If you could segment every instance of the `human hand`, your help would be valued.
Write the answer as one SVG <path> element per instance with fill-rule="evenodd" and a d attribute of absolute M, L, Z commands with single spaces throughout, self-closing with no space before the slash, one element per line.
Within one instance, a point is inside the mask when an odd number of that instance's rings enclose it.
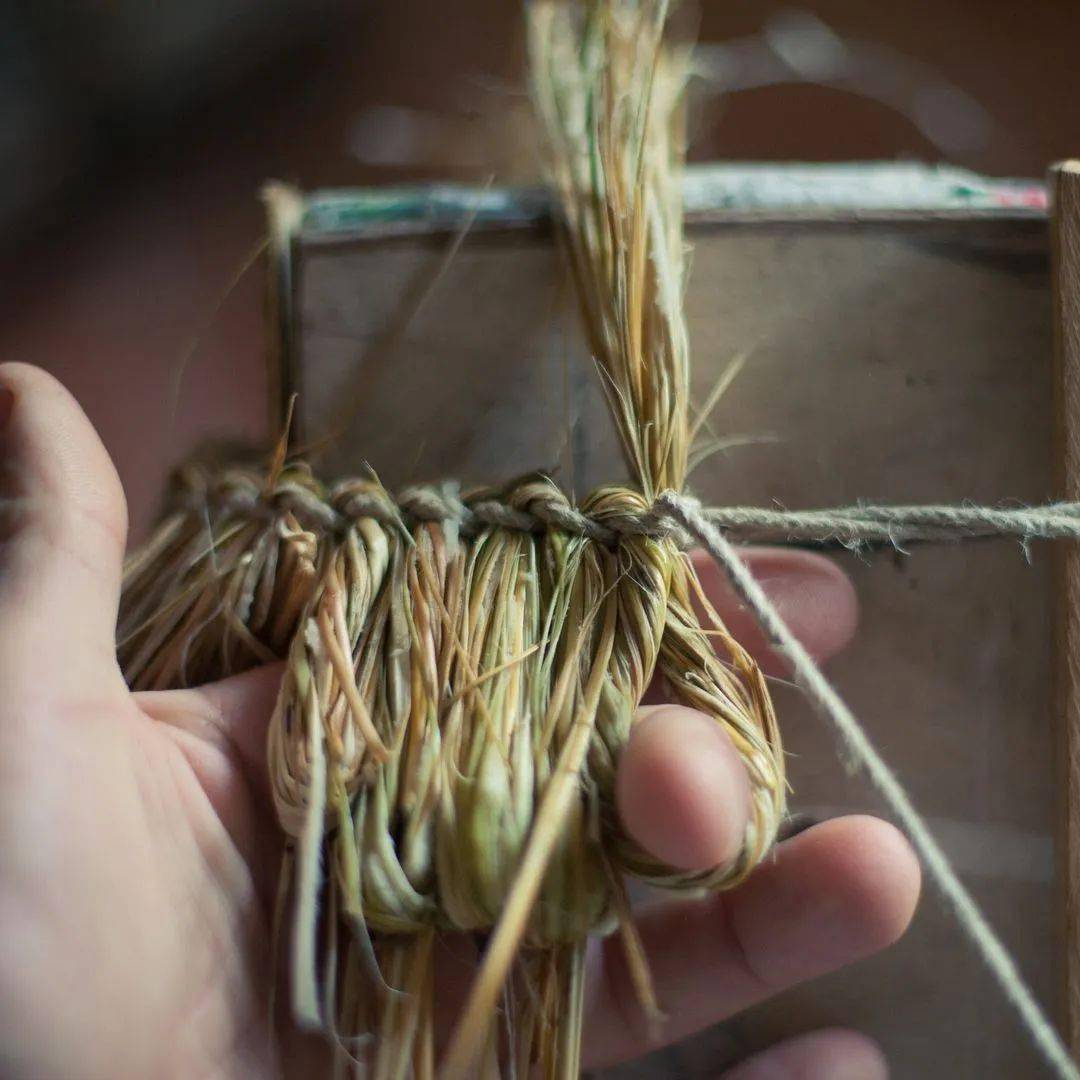
<path fill-rule="evenodd" d="M 265 737 L 280 671 L 263 669 L 194 690 L 130 694 L 116 665 L 114 636 L 126 523 L 123 493 L 109 458 L 79 407 L 53 378 L 25 365 L 0 368 L 0 842 L 0 1071 L 6 1078 L 272 1076 L 296 1060 L 273 1049 L 266 1001 L 270 975 L 268 917 L 282 847 L 266 783 Z M 701 900 L 673 900 L 641 913 L 639 922 L 660 1000 L 670 1018 L 664 1037 L 677 1039 L 792 985 L 868 955 L 897 939 L 910 920 L 919 888 L 918 866 L 907 844 L 892 827 L 869 818 L 843 818 L 819 825 L 789 840 L 738 890 Z M 716 726 L 688 709 L 649 705 L 621 760 L 616 797 L 625 828 L 654 855 L 678 867 L 708 867 L 733 856 L 744 832 L 749 788 L 740 761 Z M 809 649 L 823 658 L 844 644 L 854 627 L 854 599 L 845 578 L 823 559 L 797 552 L 753 552 L 746 558 Z M 598 1067 L 651 1050 L 615 940 L 594 948 L 585 1024 L 587 1065 Z M 730 1072 L 732 1080 L 770 1076 L 879 1077 L 885 1070 L 876 1047 L 850 1032 L 827 1032 L 783 1043 Z M 768 665 L 776 666 L 711 567 L 700 566 L 704 582 L 731 629 Z M 445 962 L 449 997 L 468 982 L 459 951 L 450 949 Z"/>

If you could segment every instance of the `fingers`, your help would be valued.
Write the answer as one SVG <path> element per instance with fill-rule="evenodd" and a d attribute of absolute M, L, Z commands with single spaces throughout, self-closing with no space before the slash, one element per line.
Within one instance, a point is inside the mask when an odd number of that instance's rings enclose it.
<path fill-rule="evenodd" d="M 715 721 L 696 711 L 681 706 L 669 705 L 643 708 L 620 758 L 616 782 L 616 803 L 622 825 L 630 836 L 657 858 L 679 869 L 696 869 L 725 864 L 737 855 L 744 840 L 750 809 L 750 790 L 745 768 L 728 736 Z"/>
<path fill-rule="evenodd" d="M 817 661 L 826 660 L 844 648 L 854 635 L 858 613 L 855 591 L 848 577 L 830 560 L 816 553 L 794 549 L 748 548 L 743 555 L 744 560 L 793 632 Z M 696 551 L 691 557 L 704 590 L 733 635 L 755 658 L 768 675 L 786 675 L 789 669 L 785 661 L 772 650 L 753 617 L 732 590 L 723 572 L 705 552 Z"/>
<path fill-rule="evenodd" d="M 269 909 L 273 899 L 280 863 L 282 837 L 270 808 L 271 794 L 266 759 L 267 726 L 274 707 L 284 665 L 275 663 L 195 689 L 136 693 L 133 698 L 142 711 L 169 733 L 185 757 L 216 814 L 251 869 L 257 889 Z"/>
<path fill-rule="evenodd" d="M 729 739 L 714 722 L 687 709 L 670 705 L 657 708 L 650 705 L 639 711 L 639 720 L 620 759 L 616 788 L 617 805 L 623 826 L 636 841 L 658 858 L 678 868 L 696 869 L 725 863 L 737 854 L 746 832 L 750 794 L 745 771 Z M 851 581 L 832 562 L 816 554 L 796 550 L 748 549 L 743 557 L 795 633 L 814 656 L 823 660 L 845 646 L 854 633 L 858 607 Z M 703 552 L 692 556 L 704 590 L 735 637 L 757 658 L 767 673 L 785 673 L 785 662 L 771 650 L 752 615 L 744 609 L 720 569 Z M 645 700 L 652 702 L 661 696 L 661 687 L 653 686 Z"/>
<path fill-rule="evenodd" d="M 283 663 L 274 663 L 194 689 L 142 692 L 134 695 L 137 704 L 153 719 L 195 738 L 199 744 L 211 746 L 222 754 L 233 768 L 242 773 L 251 789 L 269 799 L 269 783 L 266 760 L 267 728 L 275 706 L 284 667 Z M 210 782 L 211 798 L 215 777 L 204 778 Z"/>
<path fill-rule="evenodd" d="M 754 1055 L 723 1074 L 723 1080 L 887 1080 L 888 1068 L 882 1051 L 874 1041 L 859 1033 L 843 1029 L 825 1029 L 790 1038 Z"/>
<path fill-rule="evenodd" d="M 39 369 L 19 364 L 0 364 L 0 625 L 4 626 L 0 681 L 6 688 L 29 683 L 39 692 L 77 693 L 81 696 L 122 691 L 123 684 L 115 660 L 115 628 L 126 534 L 126 506 L 119 479 L 104 447 L 77 403 L 55 379 Z"/>
<path fill-rule="evenodd" d="M 660 1004 L 669 1019 L 662 1033 L 664 1041 L 675 1041 L 791 986 L 871 955 L 897 940 L 912 918 L 920 887 L 919 863 L 907 842 L 895 827 L 869 817 L 848 817 L 820 824 L 778 846 L 771 861 L 764 864 L 739 889 L 700 900 L 672 900 L 642 913 L 638 920 Z M 593 1068 L 649 1051 L 647 1028 L 633 994 L 620 941 L 614 936 L 602 942 L 594 957 L 584 1030 L 587 1037 L 586 1058 Z"/>

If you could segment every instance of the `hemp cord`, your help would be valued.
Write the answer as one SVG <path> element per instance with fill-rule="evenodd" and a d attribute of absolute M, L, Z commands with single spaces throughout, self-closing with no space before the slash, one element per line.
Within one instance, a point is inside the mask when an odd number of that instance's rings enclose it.
<path fill-rule="evenodd" d="M 176 508 L 221 511 L 269 517 L 288 511 L 306 528 L 340 531 L 357 518 L 371 518 L 384 525 L 427 522 L 455 524 L 462 535 L 471 536 L 485 528 L 498 527 L 523 532 L 542 532 L 550 528 L 609 544 L 630 535 L 675 539 L 688 548 L 692 540 L 672 510 L 671 497 L 692 508 L 735 543 L 830 543 L 854 550 L 883 543 L 896 547 L 909 542 L 939 542 L 985 538 L 1015 538 L 1024 543 L 1035 540 L 1080 539 L 1080 502 L 1063 502 L 1016 508 L 959 504 L 900 506 L 859 505 L 827 509 L 795 510 L 752 506 L 704 508 L 698 500 L 669 492 L 661 494 L 649 511 L 606 514 L 602 522 L 576 508 L 553 486 L 549 498 L 532 498 L 527 509 L 510 505 L 488 495 L 480 498 L 463 497 L 453 483 L 405 488 L 395 499 L 369 490 L 357 490 L 348 481 L 333 487 L 326 499 L 299 484 L 285 482 L 267 490 L 246 474 L 233 474 L 210 486 L 189 480 Z"/>
<path fill-rule="evenodd" d="M 1077 1080 L 1080 1074 L 1055 1028 L 1042 1010 L 1009 953 L 957 875 L 947 857 L 894 773 L 875 749 L 862 726 L 801 645 L 724 535 L 693 501 L 667 491 L 657 501 L 658 507 L 678 520 L 720 566 L 771 641 L 785 653 L 808 700 L 830 722 L 855 760 L 865 768 L 873 784 L 907 832 L 929 875 L 952 908 L 958 923 L 1018 1016 L 1048 1066 L 1062 1080 Z M 959 509 L 934 507 L 932 511 Z"/>
<path fill-rule="evenodd" d="M 741 542 L 808 541 L 837 544 L 854 549 L 875 543 L 887 543 L 896 546 L 911 541 L 940 541 L 1011 536 L 1025 542 L 1037 539 L 1080 538 L 1080 503 L 1057 503 L 1044 506 L 1008 508 L 962 504 L 909 506 L 856 506 L 833 509 L 797 511 L 751 507 L 702 509 L 707 520 Z"/>

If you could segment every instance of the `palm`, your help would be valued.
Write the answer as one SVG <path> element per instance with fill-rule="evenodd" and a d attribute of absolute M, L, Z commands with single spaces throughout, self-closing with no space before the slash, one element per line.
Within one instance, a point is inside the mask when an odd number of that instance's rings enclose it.
<path fill-rule="evenodd" d="M 262 845 L 253 797 L 242 771 L 227 751 L 171 722 L 156 724 L 130 699 L 117 705 L 23 719 L 33 730 L 21 753 L 5 762 L 24 781 L 17 789 L 5 783 L 2 807 L 4 864 L 0 877 L 9 895 L 4 916 L 5 935 L 14 945 L 0 973 L 11 1008 L 2 1010 L 6 1029 L 0 1037 L 29 1075 L 61 1075 L 65 1062 L 80 1061 L 84 1076 L 162 1076 L 257 1075 L 256 1063 L 268 1062 L 267 1002 L 268 940 L 265 894 L 253 873 Z M 174 711 L 173 721 L 190 722 L 198 717 Z"/>

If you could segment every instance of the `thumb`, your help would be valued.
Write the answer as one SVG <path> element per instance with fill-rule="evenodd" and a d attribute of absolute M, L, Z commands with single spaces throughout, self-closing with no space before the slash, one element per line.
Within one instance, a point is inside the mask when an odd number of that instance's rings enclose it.
<path fill-rule="evenodd" d="M 0 369 L 0 628 L 0 685 L 7 688 L 30 687 L 36 692 L 85 698 L 124 690 L 115 653 L 115 631 L 127 524 L 126 505 L 119 479 L 107 452 L 81 408 L 62 385 L 42 370 L 21 364 L 1 364 Z"/>

